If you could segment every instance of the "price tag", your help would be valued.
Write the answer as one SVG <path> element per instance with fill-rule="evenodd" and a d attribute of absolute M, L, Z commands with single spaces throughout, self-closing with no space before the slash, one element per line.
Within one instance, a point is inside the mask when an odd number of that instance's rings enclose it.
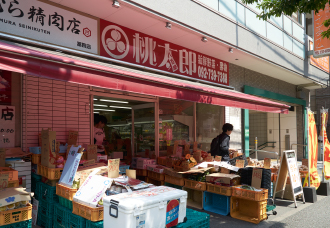
<path fill-rule="evenodd" d="M 270 169 L 271 163 L 271 159 L 269 158 L 264 158 L 264 168 L 266 169 Z"/>
<path fill-rule="evenodd" d="M 97 160 L 97 145 L 88 145 L 87 148 L 87 160 L 93 160 L 91 159 Z"/>
<path fill-rule="evenodd" d="M 215 161 L 221 162 L 222 158 L 222 156 L 215 156 Z"/>
<path fill-rule="evenodd" d="M 0 174 L 0 190 L 4 189 L 8 187 L 8 182 L 9 174 Z"/>
<path fill-rule="evenodd" d="M 240 168 L 244 168 L 245 161 L 243 160 L 236 160 L 236 167 Z"/>
<path fill-rule="evenodd" d="M 233 157 L 234 158 L 236 158 L 238 154 L 238 152 L 234 152 Z"/>
<path fill-rule="evenodd" d="M 302 165 L 303 165 L 307 167 L 308 167 L 308 159 L 302 159 Z"/>
<path fill-rule="evenodd" d="M 119 169 L 120 159 L 109 159 L 108 162 L 108 178 L 117 178 L 119 175 Z"/>
<path fill-rule="evenodd" d="M 253 171 L 252 175 L 252 179 L 251 186 L 256 188 L 259 189 L 261 188 L 262 173 L 262 169 L 254 168 Z"/>
<path fill-rule="evenodd" d="M 204 161 L 209 162 L 213 162 L 214 161 L 214 157 L 213 156 L 209 156 L 205 158 L 206 160 Z"/>

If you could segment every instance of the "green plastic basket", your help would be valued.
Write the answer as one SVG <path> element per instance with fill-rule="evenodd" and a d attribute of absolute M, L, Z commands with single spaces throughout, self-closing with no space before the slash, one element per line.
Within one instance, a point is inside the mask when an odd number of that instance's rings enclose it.
<path fill-rule="evenodd" d="M 44 200 L 48 202 L 49 203 L 53 203 L 58 202 L 58 196 L 56 194 L 56 186 L 51 186 L 41 182 L 38 182 L 37 185 L 37 191 L 39 200 Z"/>
<path fill-rule="evenodd" d="M 32 219 L 28 220 L 16 223 L 5 225 L 1 226 L 1 228 L 32 228 Z"/>
<path fill-rule="evenodd" d="M 59 197 L 61 196 L 57 197 L 59 198 L 59 203 L 60 205 L 69 209 L 72 211 L 72 201 L 69 200 L 63 197 Z"/>
<path fill-rule="evenodd" d="M 86 228 L 86 219 L 80 216 L 76 215 L 72 213 L 70 213 L 69 216 L 69 227 L 72 228 Z"/>
<path fill-rule="evenodd" d="M 103 228 L 103 221 L 95 222 L 93 222 L 89 220 L 87 220 L 86 223 L 86 228 Z"/>
<path fill-rule="evenodd" d="M 52 217 L 48 217 L 42 214 L 38 213 L 37 220 L 37 225 L 41 227 L 42 228 L 53 228 L 53 219 Z"/>
<path fill-rule="evenodd" d="M 67 209 L 67 208 L 60 205 L 61 204 L 56 203 L 54 207 L 54 214 L 53 221 L 54 219 L 54 224 L 57 223 L 57 225 L 64 227 L 69 227 L 69 219 L 71 212 L 72 214 L 71 210 Z"/>
<path fill-rule="evenodd" d="M 39 200 L 38 216 L 40 214 L 44 215 L 48 217 L 52 217 L 54 213 L 54 208 L 55 204 L 54 203 L 50 203 L 44 200 Z"/>
<path fill-rule="evenodd" d="M 206 213 L 202 212 L 199 212 L 188 208 L 186 214 L 187 220 L 185 223 L 181 223 L 174 227 L 177 228 L 209 228 L 210 226 L 210 215 Z"/>

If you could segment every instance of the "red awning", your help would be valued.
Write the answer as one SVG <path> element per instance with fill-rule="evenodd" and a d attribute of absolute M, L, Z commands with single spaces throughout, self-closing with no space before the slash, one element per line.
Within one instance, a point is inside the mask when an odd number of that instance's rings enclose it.
<path fill-rule="evenodd" d="M 161 75 L 109 64 L 101 62 L 84 59 L 74 56 L 66 55 L 53 51 L 38 49 L 37 48 L 3 41 L 0 41 L 0 69 L 36 76 L 99 87 L 141 94 L 170 98 L 210 104 L 248 109 L 266 112 L 281 113 L 288 113 L 289 106 L 262 98 L 226 89 Z"/>

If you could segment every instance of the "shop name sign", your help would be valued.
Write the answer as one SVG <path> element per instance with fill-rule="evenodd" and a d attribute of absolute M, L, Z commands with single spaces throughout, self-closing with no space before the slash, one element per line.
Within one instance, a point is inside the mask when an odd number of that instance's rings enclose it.
<path fill-rule="evenodd" d="M 91 53 L 98 54 L 98 21 L 92 18 L 81 15 L 37 0 L 0 0 L 0 31 L 10 34 L 58 45 Z"/>
<path fill-rule="evenodd" d="M 229 66 L 227 62 L 199 53 L 177 45 L 124 27 L 104 20 L 100 19 L 100 55 L 103 56 L 143 66 L 181 75 L 225 85 L 229 85 Z"/>

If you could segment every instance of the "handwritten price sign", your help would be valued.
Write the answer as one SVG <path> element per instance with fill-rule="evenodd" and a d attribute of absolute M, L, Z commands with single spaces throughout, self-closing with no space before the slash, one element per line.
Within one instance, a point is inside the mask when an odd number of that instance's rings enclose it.
<path fill-rule="evenodd" d="M 77 143 L 78 136 L 78 132 L 76 131 L 69 131 L 69 135 L 68 142 L 69 145 L 76 145 Z"/>
<path fill-rule="evenodd" d="M 236 160 L 236 167 L 240 168 L 244 168 L 245 161 L 243 160 Z"/>
<path fill-rule="evenodd" d="M 254 168 L 253 171 L 252 175 L 252 179 L 251 186 L 259 189 L 261 187 L 262 173 L 262 169 L 260 169 Z"/>
<path fill-rule="evenodd" d="M 120 159 L 109 159 L 108 162 L 108 177 L 111 178 L 117 178 L 119 175 L 119 171 Z"/>
<path fill-rule="evenodd" d="M 87 148 L 87 160 L 92 160 L 93 158 L 96 162 L 97 158 L 97 145 L 88 145 Z"/>
<path fill-rule="evenodd" d="M 7 174 L 0 174 L 0 190 L 4 189 L 8 187 L 8 181 L 9 175 Z"/>
<path fill-rule="evenodd" d="M 222 158 L 222 156 L 215 156 L 215 161 L 221 162 Z"/>

